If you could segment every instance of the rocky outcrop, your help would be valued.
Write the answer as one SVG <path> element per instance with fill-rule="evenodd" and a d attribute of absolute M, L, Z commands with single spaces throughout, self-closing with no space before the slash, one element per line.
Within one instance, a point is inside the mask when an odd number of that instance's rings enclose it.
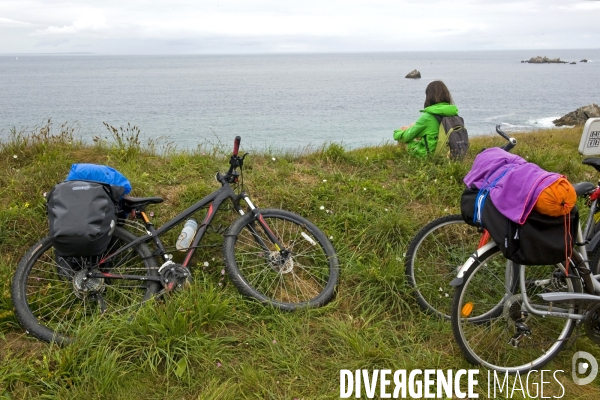
<path fill-rule="evenodd" d="M 590 60 L 584 59 L 580 60 L 580 62 L 582 62 L 586 63 Z"/>
<path fill-rule="evenodd" d="M 421 75 L 419 71 L 415 69 L 415 70 L 412 71 L 408 73 L 405 77 L 406 78 L 413 79 L 417 79 L 421 78 Z"/>
<path fill-rule="evenodd" d="M 600 107 L 594 103 L 589 105 L 581 107 L 574 111 L 567 114 L 562 117 L 552 121 L 555 126 L 566 126 L 584 125 L 588 118 L 595 118 L 600 117 Z"/>
<path fill-rule="evenodd" d="M 530 63 L 568 63 L 568 61 L 561 61 L 560 58 L 552 58 L 537 56 L 538 57 L 533 57 L 527 61 L 523 61 L 525 62 Z"/>

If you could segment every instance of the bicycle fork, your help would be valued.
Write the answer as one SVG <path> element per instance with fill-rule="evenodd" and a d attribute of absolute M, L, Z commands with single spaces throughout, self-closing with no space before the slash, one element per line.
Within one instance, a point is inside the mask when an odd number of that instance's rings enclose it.
<path fill-rule="evenodd" d="M 253 214 L 255 221 L 257 221 L 271 242 L 279 257 L 276 261 L 272 256 L 270 258 L 272 263 L 280 265 L 284 265 L 291 254 L 278 239 L 273 232 L 258 209 L 254 205 L 246 193 L 242 192 L 239 197 L 244 200 Z M 255 228 L 254 223 L 249 223 L 248 228 L 256 242 L 269 254 L 271 254 L 268 244 L 264 242 L 264 241 Z M 237 207 L 238 211 L 241 215 L 245 215 L 244 211 L 239 207 Z"/>

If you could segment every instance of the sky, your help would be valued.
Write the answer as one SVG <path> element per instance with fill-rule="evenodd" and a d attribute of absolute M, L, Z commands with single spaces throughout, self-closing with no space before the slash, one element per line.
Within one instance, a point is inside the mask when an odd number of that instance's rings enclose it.
<path fill-rule="evenodd" d="M 432 0 L 295 0 L 70 0 L 0 0 L 0 53 L 53 53 L 88 52 L 102 54 L 215 54 L 400 51 L 559 49 L 600 48 L 600 1 L 594 0 Z"/>

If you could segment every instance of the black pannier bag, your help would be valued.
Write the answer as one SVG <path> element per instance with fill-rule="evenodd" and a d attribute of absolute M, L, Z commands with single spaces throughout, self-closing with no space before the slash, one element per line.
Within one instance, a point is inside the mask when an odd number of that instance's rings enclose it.
<path fill-rule="evenodd" d="M 498 211 L 489 196 L 485 199 L 481 216 L 481 224 L 474 222 L 475 204 L 478 196 L 479 190 L 475 188 L 465 188 L 461 198 L 461 211 L 464 221 L 471 225 L 485 228 L 506 258 L 516 263 L 524 265 L 550 265 L 563 262 L 570 253 L 576 237 L 578 224 L 578 210 L 575 206 L 566 217 L 562 216 L 556 217 L 548 216 L 532 210 L 523 225 L 513 222 Z M 570 226 L 570 230 L 565 236 L 565 229 Z"/>
<path fill-rule="evenodd" d="M 125 189 L 121 186 L 111 185 L 90 181 L 73 180 L 57 184 L 47 195 L 47 207 L 50 235 L 56 254 L 65 257 L 79 257 L 99 255 L 105 251 L 110 242 L 117 223 L 117 205 Z"/>

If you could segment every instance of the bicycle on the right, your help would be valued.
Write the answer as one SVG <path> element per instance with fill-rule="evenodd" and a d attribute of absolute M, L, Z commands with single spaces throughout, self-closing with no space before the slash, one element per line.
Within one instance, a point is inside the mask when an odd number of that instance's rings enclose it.
<path fill-rule="evenodd" d="M 408 244 L 404 260 L 405 272 L 406 279 L 420 308 L 427 313 L 449 321 L 451 317 L 451 310 L 455 289 L 450 284 L 464 262 L 474 251 L 488 243 L 490 238 L 484 229 L 467 224 L 462 214 L 452 214 L 439 217 L 431 221 L 418 231 Z M 600 209 L 590 199 L 591 194 L 598 186 L 588 182 L 574 184 L 579 199 L 584 201 L 590 206 L 590 214 L 596 217 L 588 220 L 585 226 L 587 250 L 591 270 L 596 274 L 600 274 L 600 224 L 596 222 L 600 219 Z M 498 125 L 495 131 L 507 141 L 501 148 L 510 152 L 517 144 L 516 139 L 508 136 Z M 593 158 L 584 161 L 584 164 L 592 162 Z"/>
<path fill-rule="evenodd" d="M 455 278 L 451 283 L 455 290 L 450 314 L 453 334 L 462 352 L 471 363 L 502 372 L 519 373 L 539 369 L 552 360 L 565 346 L 576 326 L 583 325 L 585 333 L 592 342 L 600 344 L 600 275 L 597 270 L 600 254 L 596 251 L 590 260 L 588 249 L 597 249 L 599 237 L 596 232 L 595 215 L 599 211 L 600 183 L 581 182 L 573 185 L 579 197 L 587 198 L 590 209 L 584 229 L 578 221 L 571 257 L 567 261 L 553 265 L 520 265 L 505 258 L 497 244 L 492 241 L 476 250 L 459 269 Z M 600 171 L 600 158 L 588 158 L 582 162 Z"/>

